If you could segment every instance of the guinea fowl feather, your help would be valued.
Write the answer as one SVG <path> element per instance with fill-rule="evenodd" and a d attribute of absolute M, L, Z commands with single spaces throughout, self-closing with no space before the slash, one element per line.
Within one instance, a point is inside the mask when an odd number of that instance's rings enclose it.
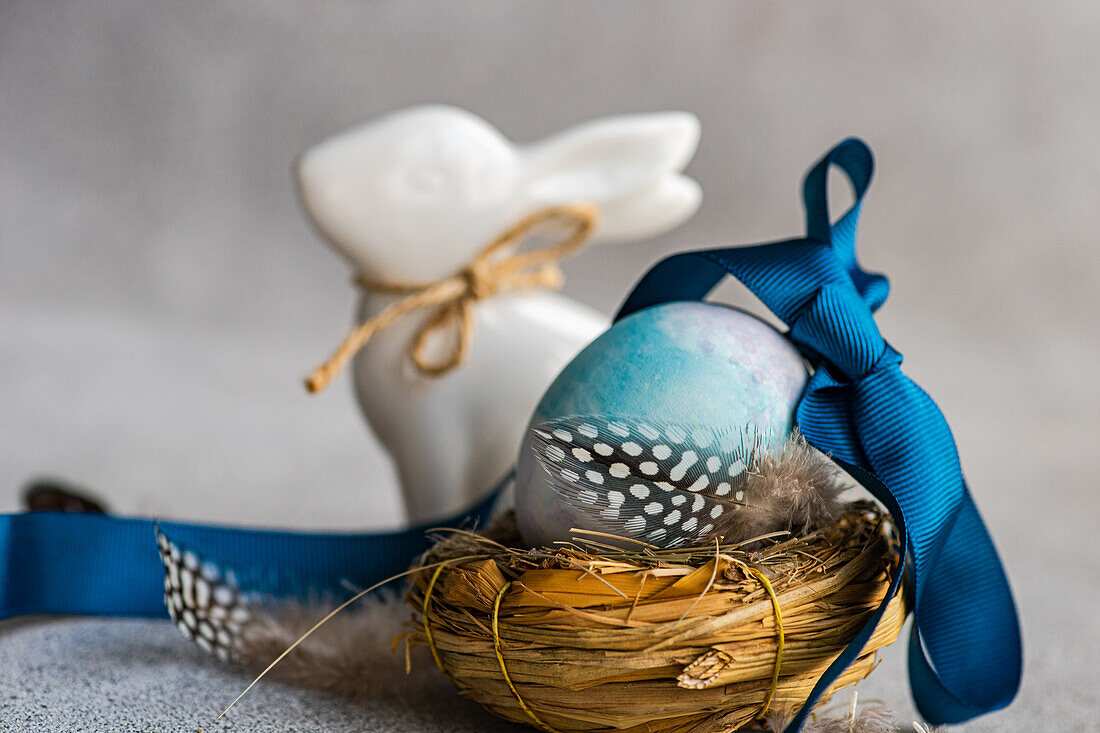
<path fill-rule="evenodd" d="M 627 419 L 573 416 L 540 424 L 532 429 L 534 450 L 548 484 L 563 505 L 589 522 L 585 529 L 594 529 L 664 547 L 706 542 L 715 536 L 736 544 L 777 530 L 803 534 L 827 523 L 837 515 L 839 494 L 847 488 L 836 465 L 796 433 L 774 446 L 774 442 L 738 429 L 721 430 Z"/>
<path fill-rule="evenodd" d="M 268 605 L 238 590 L 232 573 L 179 547 L 158 530 L 157 537 L 166 571 L 165 582 L 166 603 L 172 620 L 182 633 L 206 651 L 255 672 L 263 670 L 332 609 L 319 601 L 314 603 L 283 602 Z M 356 607 L 329 619 L 270 671 L 270 678 L 327 692 L 364 696 L 395 694 L 407 686 L 403 655 L 391 653 L 391 641 L 403 630 L 408 611 L 396 593 L 382 592 L 361 600 Z"/>

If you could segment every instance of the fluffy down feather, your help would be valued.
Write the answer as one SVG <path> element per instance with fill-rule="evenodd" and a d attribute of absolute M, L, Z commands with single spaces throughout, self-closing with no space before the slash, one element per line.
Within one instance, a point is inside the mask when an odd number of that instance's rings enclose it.
<path fill-rule="evenodd" d="M 796 535 L 805 534 L 829 523 L 838 515 L 841 507 L 839 496 L 850 487 L 837 466 L 826 456 L 808 444 L 800 433 L 795 431 L 777 454 L 756 448 L 749 459 L 749 469 L 744 475 L 745 495 L 752 500 L 733 516 L 738 521 L 730 536 L 745 539 L 776 531 L 788 531 Z"/>
<path fill-rule="evenodd" d="M 410 685 L 406 674 L 404 654 L 393 653 L 393 639 L 404 630 L 402 625 L 408 611 L 398 596 L 390 594 L 379 598 L 364 598 L 357 607 L 334 616 L 270 671 L 269 678 L 326 692 L 358 697 L 396 694 Z M 252 621 L 243 628 L 237 644 L 236 658 L 247 668 L 258 673 L 284 651 L 331 609 L 318 606 L 287 604 L 256 611 Z"/>

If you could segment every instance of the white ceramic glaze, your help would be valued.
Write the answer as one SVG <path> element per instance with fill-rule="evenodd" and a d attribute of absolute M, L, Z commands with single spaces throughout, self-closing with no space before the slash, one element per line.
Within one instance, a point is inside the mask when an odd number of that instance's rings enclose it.
<path fill-rule="evenodd" d="M 698 143 L 698 120 L 684 112 L 618 116 L 592 121 L 530 145 L 516 146 L 485 121 L 463 109 L 427 105 L 398 111 L 336 136 L 305 152 L 295 165 L 301 202 L 317 230 L 357 271 L 369 277 L 411 281 L 432 281 L 454 274 L 499 233 L 529 213 L 554 204 L 585 202 L 598 204 L 601 214 L 593 241 L 611 241 L 651 237 L 679 225 L 696 211 L 702 195 L 697 184 L 681 174 Z M 459 510 L 490 490 L 515 461 L 527 421 L 547 386 L 576 353 L 606 328 L 608 319 L 592 309 L 555 292 L 527 291 L 500 295 L 476 304 L 473 342 L 464 364 L 440 378 L 419 375 L 408 357 L 408 344 L 429 313 L 415 313 L 377 335 L 354 359 L 352 369 L 357 396 L 371 428 L 395 461 L 411 522 L 429 521 Z M 366 319 L 394 300 L 392 296 L 367 294 L 357 316 Z"/>

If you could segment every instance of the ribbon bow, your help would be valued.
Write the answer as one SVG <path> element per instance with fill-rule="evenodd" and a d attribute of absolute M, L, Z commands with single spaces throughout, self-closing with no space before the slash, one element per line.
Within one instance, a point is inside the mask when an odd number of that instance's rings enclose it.
<path fill-rule="evenodd" d="M 556 262 L 580 248 L 590 236 L 597 219 L 597 208 L 591 205 L 578 204 L 549 207 L 532 213 L 504 232 L 478 253 L 469 264 L 453 276 L 432 283 L 413 283 L 357 277 L 356 282 L 367 290 L 405 296 L 355 328 L 343 341 L 334 353 L 304 381 L 309 392 L 315 393 L 324 389 L 354 355 L 377 333 L 413 311 L 425 307 L 435 307 L 436 311 L 418 330 L 410 345 L 410 357 L 421 373 L 432 376 L 442 375 L 462 363 L 468 351 L 473 331 L 473 307 L 480 300 L 491 297 L 502 291 L 535 288 L 557 289 L 562 285 L 563 275 Z M 566 235 L 560 241 L 521 253 L 514 252 L 515 248 L 538 228 L 548 224 L 566 225 Z M 432 362 L 424 355 L 427 344 L 433 333 L 456 327 L 457 338 L 451 351 L 440 361 Z"/>
<path fill-rule="evenodd" d="M 935 724 L 958 723 L 1009 704 L 1020 687 L 1022 647 L 1016 611 L 1004 570 L 963 478 L 955 443 L 947 422 L 931 398 L 899 369 L 903 358 L 883 339 L 872 316 L 890 292 L 886 277 L 862 270 L 855 256 L 855 233 L 860 206 L 873 172 L 873 156 L 864 142 L 851 138 L 838 144 L 806 176 L 802 190 L 807 213 L 807 238 L 747 247 L 693 251 L 672 256 L 656 264 L 639 282 L 617 315 L 619 319 L 645 307 L 674 300 L 701 300 L 726 274 L 736 277 L 791 329 L 787 335 L 813 365 L 813 373 L 796 409 L 796 423 L 808 441 L 831 457 L 884 503 L 892 514 L 904 549 L 887 596 L 860 632 L 823 675 L 787 731 L 797 731 L 818 698 L 859 653 L 898 587 L 907 558 L 912 560 L 914 622 L 909 646 L 909 674 L 913 696 L 922 717 Z M 826 178 L 832 164 L 844 172 L 853 186 L 855 203 L 835 224 L 829 218 Z"/>

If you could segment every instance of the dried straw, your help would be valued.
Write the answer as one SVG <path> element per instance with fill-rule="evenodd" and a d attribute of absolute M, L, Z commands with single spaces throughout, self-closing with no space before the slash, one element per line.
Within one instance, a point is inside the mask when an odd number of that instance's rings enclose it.
<path fill-rule="evenodd" d="M 406 643 L 428 645 L 437 664 L 465 695 L 501 717 L 551 731 L 632 731 L 652 733 L 733 730 L 763 718 L 799 708 L 822 673 L 852 639 L 886 593 L 897 552 L 888 518 L 866 503 L 847 510 L 834 524 L 802 537 L 776 536 L 745 543 L 664 550 L 642 546 L 629 550 L 587 537 L 556 548 L 522 549 L 510 516 L 483 533 L 449 531 L 420 561 L 426 570 L 415 574 L 406 599 L 414 610 L 414 627 L 403 636 Z M 883 618 L 857 660 L 839 677 L 828 694 L 859 681 L 876 667 L 875 651 L 896 640 L 907 610 L 900 595 L 891 601 Z"/>

